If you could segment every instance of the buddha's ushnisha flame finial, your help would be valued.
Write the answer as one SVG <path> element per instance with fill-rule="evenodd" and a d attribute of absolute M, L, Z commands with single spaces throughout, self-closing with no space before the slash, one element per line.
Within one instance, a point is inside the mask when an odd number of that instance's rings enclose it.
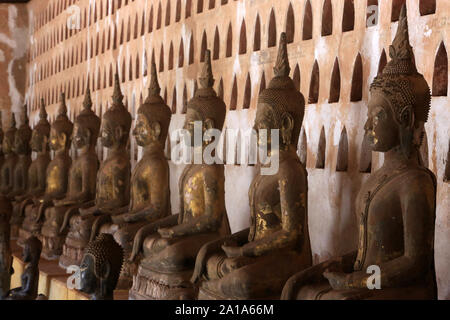
<path fill-rule="evenodd" d="M 413 50 L 410 44 L 409 37 L 407 14 L 407 8 L 405 3 L 402 7 L 399 19 L 398 27 L 396 35 L 389 49 L 389 54 L 392 60 L 388 64 L 387 68 L 385 68 L 385 73 L 395 74 L 416 73 L 417 71 L 415 63 L 414 58 Z"/>
<path fill-rule="evenodd" d="M 214 83 L 214 80 L 212 72 L 211 59 L 211 54 L 210 50 L 207 49 L 205 52 L 205 60 L 201 74 L 199 78 L 200 84 L 202 88 L 212 88 Z"/>
<path fill-rule="evenodd" d="M 113 100 L 113 107 L 118 105 L 122 105 L 123 103 L 123 99 L 124 97 L 121 91 L 120 84 L 119 75 L 116 71 L 115 77 L 114 90 L 112 98 Z"/>
<path fill-rule="evenodd" d="M 151 64 L 150 75 L 150 88 L 149 86 L 148 92 L 149 96 L 159 96 L 160 92 L 161 92 L 161 88 L 159 85 L 158 79 L 158 75 L 156 71 L 156 65 L 154 61 L 153 60 Z"/>
<path fill-rule="evenodd" d="M 88 86 L 86 90 L 85 99 L 84 97 L 83 105 L 83 109 L 86 110 L 91 110 L 92 106 L 93 102 L 92 104 L 91 94 L 89 86 Z"/>
<path fill-rule="evenodd" d="M 276 63 L 274 69 L 274 73 L 276 77 L 288 77 L 291 69 L 290 68 L 288 57 L 287 48 L 287 41 L 286 34 L 285 32 L 281 33 L 278 50 L 278 53 Z"/>
<path fill-rule="evenodd" d="M 67 108 L 65 98 L 65 94 L 63 91 L 61 94 L 60 101 L 60 105 L 58 111 L 58 116 L 67 116 Z"/>
<path fill-rule="evenodd" d="M 39 114 L 39 118 L 43 120 L 46 120 L 48 115 L 46 111 L 44 100 L 42 97 L 41 101 Z"/>
<path fill-rule="evenodd" d="M 151 64 L 151 76 L 149 90 L 149 96 L 159 96 L 160 94 L 161 89 L 159 85 L 157 76 L 156 65 L 154 61 L 152 61 Z"/>

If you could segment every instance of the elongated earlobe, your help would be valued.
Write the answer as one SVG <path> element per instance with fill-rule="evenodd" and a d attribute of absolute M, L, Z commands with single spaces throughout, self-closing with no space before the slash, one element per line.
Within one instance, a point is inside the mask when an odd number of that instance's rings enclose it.
<path fill-rule="evenodd" d="M 284 145 L 288 145 L 291 144 L 292 133 L 294 125 L 294 121 L 292 117 L 289 113 L 285 113 L 282 120 L 281 129 L 281 134 L 282 140 Z"/>

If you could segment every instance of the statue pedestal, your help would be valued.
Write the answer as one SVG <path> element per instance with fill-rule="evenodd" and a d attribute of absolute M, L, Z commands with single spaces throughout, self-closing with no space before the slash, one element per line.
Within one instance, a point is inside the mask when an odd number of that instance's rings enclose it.
<path fill-rule="evenodd" d="M 65 269 L 61 268 L 58 264 L 58 260 L 51 261 L 41 258 L 39 264 L 40 274 L 39 279 L 38 294 L 42 294 L 48 297 L 49 300 L 89 300 L 89 296 L 86 294 L 74 289 L 67 289 L 67 280 L 70 274 L 67 274 Z M 16 241 L 11 241 L 11 248 L 13 255 L 13 263 L 14 273 L 11 279 L 11 288 L 21 287 L 21 276 L 25 267 L 25 264 L 22 260 L 22 248 L 17 245 Z M 128 290 L 116 290 L 114 293 L 114 300 L 128 300 Z"/>

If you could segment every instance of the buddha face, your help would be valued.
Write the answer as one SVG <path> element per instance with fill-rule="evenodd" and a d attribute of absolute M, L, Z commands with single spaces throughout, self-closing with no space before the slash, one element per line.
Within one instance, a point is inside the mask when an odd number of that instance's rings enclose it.
<path fill-rule="evenodd" d="M 90 135 L 91 137 L 90 130 L 86 128 L 78 123 L 75 123 L 73 133 L 73 142 L 74 146 L 78 149 L 80 149 L 86 146 L 89 146 L 90 142 Z"/>
<path fill-rule="evenodd" d="M 80 280 L 81 291 L 90 294 L 94 293 L 96 288 L 97 278 L 94 272 L 94 268 L 95 264 L 93 256 L 89 254 L 85 254 L 83 258 L 82 262 L 80 266 Z"/>
<path fill-rule="evenodd" d="M 206 130 L 215 128 L 214 127 L 214 122 L 212 119 L 206 118 L 208 119 L 203 119 L 203 117 L 194 109 L 189 108 L 187 111 L 184 126 L 183 128 L 188 131 L 191 137 L 190 141 L 189 142 L 189 138 L 184 140 L 188 143 L 190 142 L 190 143 L 189 147 L 190 146 L 194 147 L 194 143 L 195 141 L 194 137 L 195 131 L 195 122 L 200 122 L 202 123 L 201 134 L 202 136 L 200 141 L 203 141 Z"/>
<path fill-rule="evenodd" d="M 258 145 L 261 149 L 266 147 L 270 148 L 271 144 L 271 138 L 270 129 L 280 129 L 276 126 L 274 117 L 273 116 L 273 111 L 271 106 L 265 103 L 259 103 L 257 109 L 255 120 L 254 129 L 258 135 Z M 266 130 L 267 135 L 260 134 L 261 130 Z"/>
<path fill-rule="evenodd" d="M 400 141 L 398 126 L 396 121 L 389 101 L 383 93 L 378 92 L 374 92 L 371 96 L 368 106 L 368 117 L 364 127 L 365 131 L 365 137 L 369 143 L 373 151 L 382 152 L 386 152 L 399 145 Z"/>
<path fill-rule="evenodd" d="M 12 153 L 13 151 L 13 144 L 12 137 L 8 137 L 8 135 L 6 135 L 3 141 L 2 148 L 4 153 L 7 154 Z"/>
<path fill-rule="evenodd" d="M 66 134 L 62 132 L 61 133 L 56 130 L 56 129 L 52 127 L 50 132 L 50 136 L 49 143 L 51 149 L 55 151 L 61 150 L 65 148 L 67 139 Z"/>
<path fill-rule="evenodd" d="M 105 120 L 101 122 L 103 123 L 102 124 L 100 132 L 100 138 L 103 146 L 107 148 L 108 148 L 112 147 L 115 143 L 115 138 L 114 129 L 110 121 L 106 120 Z"/>
<path fill-rule="evenodd" d="M 37 130 L 33 130 L 32 135 L 30 142 L 30 146 L 33 152 L 40 152 L 44 150 L 45 149 L 45 145 L 47 142 L 47 136 L 44 134 L 43 134 Z"/>
<path fill-rule="evenodd" d="M 26 264 L 27 263 L 31 262 L 32 255 L 31 254 L 31 249 L 29 244 L 26 244 L 24 247 L 22 254 L 23 260 Z"/>
<path fill-rule="evenodd" d="M 146 146 L 153 142 L 158 141 L 160 136 L 161 131 L 159 122 L 153 121 L 153 122 L 149 119 L 143 114 L 139 113 L 137 118 L 135 127 L 133 131 L 133 136 L 135 137 L 136 141 L 139 146 Z"/>
<path fill-rule="evenodd" d="M 29 142 L 18 132 L 17 134 L 16 132 L 14 143 L 14 152 L 16 152 L 18 154 L 23 154 L 27 153 L 29 145 Z"/>

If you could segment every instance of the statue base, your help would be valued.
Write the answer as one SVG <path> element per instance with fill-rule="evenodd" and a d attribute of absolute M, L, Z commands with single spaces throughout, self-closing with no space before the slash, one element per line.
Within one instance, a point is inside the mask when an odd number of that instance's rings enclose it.
<path fill-rule="evenodd" d="M 133 285 L 128 296 L 130 300 L 194 300 L 197 294 L 197 290 L 190 282 L 193 270 L 175 273 L 162 273 L 145 268 L 140 264 L 137 275 L 133 277 Z"/>
<path fill-rule="evenodd" d="M 65 241 L 65 235 L 63 236 L 49 236 L 42 234 L 42 240 L 43 246 L 41 256 L 46 259 L 49 260 L 57 260 L 61 256 L 62 252 L 63 245 Z"/>
<path fill-rule="evenodd" d="M 62 249 L 62 255 L 60 256 L 59 265 L 65 269 L 72 265 L 80 265 L 83 257 L 84 250 L 88 243 L 83 242 L 74 240 L 67 237 Z"/>
<path fill-rule="evenodd" d="M 42 226 L 42 222 L 36 222 L 37 214 L 37 207 L 30 205 L 25 208 L 25 218 L 21 226 L 18 231 L 18 235 L 17 242 L 18 245 L 23 248 L 25 241 L 31 236 L 35 236 L 40 238 L 40 233 Z"/>

